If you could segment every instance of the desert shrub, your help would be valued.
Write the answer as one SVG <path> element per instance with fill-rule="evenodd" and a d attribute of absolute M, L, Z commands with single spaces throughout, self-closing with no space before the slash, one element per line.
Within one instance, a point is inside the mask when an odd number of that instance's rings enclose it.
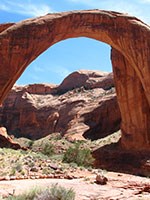
<path fill-rule="evenodd" d="M 87 167 L 92 165 L 94 160 L 91 154 L 91 150 L 87 148 L 80 148 L 80 143 L 76 143 L 74 147 L 69 147 L 66 151 L 63 158 L 63 162 L 70 163 L 75 163 L 79 166 L 82 166 Z"/>
<path fill-rule="evenodd" d="M 10 176 L 14 176 L 16 173 L 16 169 L 13 167 L 10 172 Z"/>
<path fill-rule="evenodd" d="M 37 195 L 38 194 L 42 191 L 41 190 L 40 188 L 34 188 L 20 195 L 16 196 L 11 196 L 6 199 L 8 200 L 34 200 Z"/>
<path fill-rule="evenodd" d="M 34 200 L 74 200 L 75 198 L 75 191 L 74 193 L 73 189 L 67 189 L 63 187 L 56 184 L 54 186 L 53 184 L 51 188 L 44 191 L 37 195 Z"/>
<path fill-rule="evenodd" d="M 48 167 L 46 167 L 42 169 L 42 173 L 47 175 L 51 173 L 52 171 L 52 169 Z"/>
<path fill-rule="evenodd" d="M 16 196 L 11 196 L 6 199 L 9 200 L 74 200 L 75 198 L 75 191 L 74 193 L 73 189 L 67 189 L 61 186 L 58 186 L 56 183 L 54 186 L 53 184 L 51 188 L 48 188 L 43 190 L 39 188 L 37 188 L 33 189 L 28 192 L 25 193 L 21 195 L 19 195 L 15 197 Z"/>
<path fill-rule="evenodd" d="M 31 148 L 32 148 L 32 147 L 34 143 L 34 141 L 33 140 L 29 140 L 28 143 L 28 147 Z"/>
<path fill-rule="evenodd" d="M 41 151 L 44 155 L 51 156 L 53 155 L 55 151 L 54 150 L 54 145 L 50 143 L 46 143 L 42 149 Z"/>
<path fill-rule="evenodd" d="M 62 139 L 62 135 L 59 133 L 53 133 L 52 135 L 51 133 L 49 140 L 57 140 L 55 141 L 60 140 Z"/>
<path fill-rule="evenodd" d="M 15 169 L 19 172 L 21 172 L 23 168 L 22 167 L 22 163 L 21 162 L 17 162 L 15 166 Z"/>

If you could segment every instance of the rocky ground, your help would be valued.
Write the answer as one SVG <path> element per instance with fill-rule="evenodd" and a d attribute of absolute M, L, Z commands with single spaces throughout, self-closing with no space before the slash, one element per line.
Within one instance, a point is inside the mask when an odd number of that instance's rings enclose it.
<path fill-rule="evenodd" d="M 0 180 L 29 179 L 29 178 L 33 179 L 44 178 L 65 178 L 69 179 L 76 178 L 82 178 L 86 175 L 85 171 L 87 171 L 91 174 L 95 173 L 95 169 L 93 168 L 94 160 L 91 156 L 91 153 L 89 154 L 86 152 L 81 152 L 83 149 L 92 151 L 98 147 L 103 146 L 110 143 L 117 142 L 120 137 L 120 132 L 117 132 L 108 137 L 94 141 L 87 140 L 81 141 L 70 141 L 66 138 L 62 138 L 59 133 L 55 133 L 50 135 L 46 137 L 35 141 L 24 138 L 15 138 L 13 139 L 27 150 L 16 150 L 5 148 L 0 148 Z M 69 155 L 69 159 L 74 157 L 72 161 L 64 160 L 64 156 L 66 152 L 67 152 L 69 148 L 73 148 L 73 152 Z M 75 156 L 79 156 L 82 162 L 75 161 Z"/>
<path fill-rule="evenodd" d="M 58 184 L 67 188 L 73 188 L 76 194 L 76 200 L 127 200 L 125 199 L 132 200 L 149 200 L 150 198 L 150 183 L 148 178 L 144 178 L 136 176 L 126 174 L 110 172 L 106 172 L 105 175 L 106 176 L 108 180 L 107 184 L 103 185 L 100 185 L 95 182 L 96 176 L 97 175 L 86 175 L 86 177 L 81 179 L 73 179 L 69 180 L 65 179 L 49 179 L 27 180 L 1 181 L 0 184 L 0 194 L 4 196 L 11 195 L 17 195 L 21 193 L 25 192 L 34 187 L 39 186 L 44 188 L 49 187 L 53 184 L 57 183 Z"/>
<path fill-rule="evenodd" d="M 74 162 L 70 163 L 62 162 L 63 155 L 69 147 L 74 147 L 78 142 L 66 139 L 67 138 L 61 138 L 59 133 L 55 133 L 41 139 L 34 141 L 25 138 L 13 139 L 28 150 L 25 150 L 0 149 L 0 194 L 3 198 L 14 195 L 18 195 L 36 186 L 45 188 L 50 186 L 55 183 L 56 183 L 67 188 L 73 188 L 76 194 L 76 200 L 121 200 L 125 199 L 134 200 L 150 200 L 150 184 L 149 177 L 142 177 L 120 172 L 115 172 L 91 166 L 79 166 Z M 87 140 L 79 142 L 81 148 L 79 149 L 88 148 L 92 151 L 97 149 L 97 147 L 103 147 L 117 142 L 120 137 L 120 132 L 117 132 L 100 140 L 93 141 Z M 51 144 L 48 149 L 48 153 L 44 148 L 47 144 Z M 55 153 L 51 148 L 55 146 Z"/>

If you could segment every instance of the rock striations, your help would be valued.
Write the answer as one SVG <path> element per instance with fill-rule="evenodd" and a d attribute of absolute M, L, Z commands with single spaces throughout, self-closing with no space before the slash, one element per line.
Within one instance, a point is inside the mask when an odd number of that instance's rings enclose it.
<path fill-rule="evenodd" d="M 41 138 L 53 132 L 59 132 L 63 135 L 65 135 L 71 139 L 85 139 L 83 138 L 98 139 L 116 131 L 120 128 L 120 113 L 115 93 L 112 72 L 111 74 L 94 71 L 85 71 L 77 71 L 71 74 L 58 86 L 47 84 L 39 84 L 23 86 L 14 86 L 5 100 L 2 107 L 0 109 L 0 123 L 7 128 L 9 134 L 13 134 L 18 137 L 22 136 L 34 139 Z"/>

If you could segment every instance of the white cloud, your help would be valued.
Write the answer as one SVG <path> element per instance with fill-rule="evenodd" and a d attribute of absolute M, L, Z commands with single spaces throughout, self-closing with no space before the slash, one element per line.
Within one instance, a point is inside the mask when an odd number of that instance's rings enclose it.
<path fill-rule="evenodd" d="M 58 66 L 52 67 L 47 66 L 45 67 L 46 69 L 45 70 L 56 74 L 60 77 L 63 78 L 69 75 L 71 72 L 69 69 L 62 66 Z"/>
<path fill-rule="evenodd" d="M 38 65 L 33 63 L 32 66 L 33 64 L 33 69 L 35 73 L 40 73 L 45 71 L 44 67 L 40 66 L 38 66 Z"/>
<path fill-rule="evenodd" d="M 59 79 L 63 79 L 71 73 L 71 71 L 67 68 L 63 67 L 65 66 L 60 66 L 56 65 L 52 67 L 45 64 L 41 64 L 41 66 L 38 66 L 38 65 L 34 63 L 34 66 L 33 64 L 32 68 L 34 71 L 34 75 L 37 74 L 43 74 L 47 73 L 48 74 L 52 74 L 50 73 L 57 75 Z"/>
<path fill-rule="evenodd" d="M 2 0 L 0 3 L 0 10 L 7 11 L 11 13 L 16 13 L 27 16 L 33 17 L 45 15 L 45 14 L 53 12 L 53 10 L 46 4 L 39 4 L 31 3 L 31 1 L 21 2 L 21 4 L 18 0 L 11 2 L 13 1 L 6 0 Z"/>
<path fill-rule="evenodd" d="M 10 9 L 4 4 L 0 4 L 0 10 L 8 11 L 6 10 Z"/>
<path fill-rule="evenodd" d="M 31 79 L 34 83 L 34 80 L 36 82 L 40 82 L 41 81 L 41 77 L 35 74 L 29 74 L 30 81 Z"/>

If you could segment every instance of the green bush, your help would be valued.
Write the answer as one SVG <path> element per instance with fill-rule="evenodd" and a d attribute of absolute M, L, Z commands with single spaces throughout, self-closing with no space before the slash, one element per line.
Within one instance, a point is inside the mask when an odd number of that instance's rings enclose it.
<path fill-rule="evenodd" d="M 53 155 L 55 151 L 54 150 L 54 145 L 50 143 L 46 143 L 42 149 L 41 151 L 44 155 L 51 156 Z"/>
<path fill-rule="evenodd" d="M 23 168 L 22 165 L 22 163 L 18 161 L 15 166 L 14 168 L 19 172 L 21 172 Z"/>
<path fill-rule="evenodd" d="M 80 143 L 76 143 L 74 147 L 69 147 L 65 153 L 63 158 L 63 162 L 70 163 L 75 163 L 79 166 L 82 166 L 87 167 L 92 165 L 94 160 L 91 154 L 91 150 L 87 148 L 80 148 Z"/>
<path fill-rule="evenodd" d="M 28 142 L 28 147 L 31 148 L 32 148 L 32 147 L 34 143 L 34 142 L 35 141 L 31 140 L 29 141 Z"/>

